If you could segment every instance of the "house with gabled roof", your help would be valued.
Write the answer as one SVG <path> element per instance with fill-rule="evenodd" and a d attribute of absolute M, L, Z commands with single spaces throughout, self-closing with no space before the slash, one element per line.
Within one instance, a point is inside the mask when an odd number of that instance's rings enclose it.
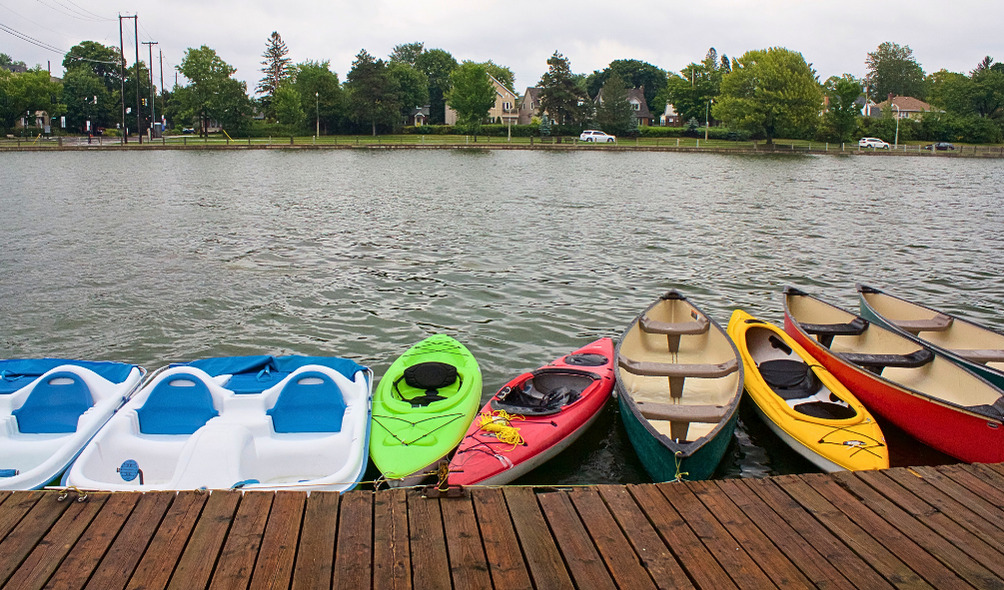
<path fill-rule="evenodd" d="M 518 123 L 517 95 L 492 76 L 487 74 L 496 94 L 495 104 L 490 108 L 487 118 L 491 123 L 500 122 L 505 125 L 513 125 Z M 455 125 L 457 121 L 457 114 L 455 110 L 446 105 L 445 112 L 445 124 L 450 125 Z"/>
<path fill-rule="evenodd" d="M 632 88 L 627 90 L 627 101 L 631 104 L 633 111 L 633 118 L 638 126 L 652 126 L 654 118 L 648 107 L 644 94 L 644 86 L 637 88 Z M 602 94 L 602 87 L 593 101 L 598 105 L 603 103 Z"/>
<path fill-rule="evenodd" d="M 874 103 L 870 101 L 866 103 L 864 113 L 866 117 L 879 118 L 883 116 L 883 112 L 887 109 L 891 109 L 895 118 L 920 120 L 926 112 L 939 111 L 927 103 L 913 97 L 889 95 L 888 99 L 879 103 Z"/>

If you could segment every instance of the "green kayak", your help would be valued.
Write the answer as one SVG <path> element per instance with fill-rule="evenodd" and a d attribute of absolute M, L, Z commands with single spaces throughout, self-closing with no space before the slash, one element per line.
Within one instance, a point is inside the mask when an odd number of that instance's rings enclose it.
<path fill-rule="evenodd" d="M 416 343 L 392 364 L 380 381 L 373 398 L 370 455 L 373 462 L 392 486 L 415 485 L 423 482 L 436 468 L 438 462 L 449 454 L 460 442 L 479 408 L 482 389 L 482 377 L 476 360 L 465 346 L 449 336 L 438 334 Z"/>

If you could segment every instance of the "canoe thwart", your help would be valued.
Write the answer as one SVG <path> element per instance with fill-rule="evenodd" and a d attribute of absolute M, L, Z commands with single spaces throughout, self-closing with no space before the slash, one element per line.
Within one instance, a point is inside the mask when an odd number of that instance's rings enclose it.
<path fill-rule="evenodd" d="M 914 334 L 924 331 L 940 332 L 949 329 L 953 322 L 953 318 L 947 315 L 940 313 L 930 318 L 906 320 L 896 320 L 892 322 L 900 328 Z"/>
<path fill-rule="evenodd" d="M 840 353 L 840 357 L 847 361 L 869 369 L 880 369 L 886 367 L 915 368 L 920 367 L 932 361 L 936 357 L 930 349 L 922 348 L 908 354 L 877 354 L 855 353 Z"/>
<path fill-rule="evenodd" d="M 707 332 L 709 328 L 709 322 L 707 318 L 703 316 L 699 316 L 692 321 L 678 322 L 666 322 L 654 320 L 644 315 L 639 322 L 640 327 L 644 332 L 654 334 L 679 335 L 692 335 L 703 334 Z"/>
<path fill-rule="evenodd" d="M 825 324 L 800 323 L 802 329 L 806 332 L 817 336 L 817 340 L 824 346 L 828 348 L 831 344 L 834 336 L 841 335 L 860 335 L 864 333 L 870 322 L 859 317 L 855 317 L 855 319 L 847 323 Z"/>
<path fill-rule="evenodd" d="M 985 364 L 989 362 L 1004 362 L 1004 350 L 996 349 L 952 349 L 950 352 L 965 359 L 976 363 Z"/>
<path fill-rule="evenodd" d="M 674 422 L 688 422 L 718 423 L 724 419 L 728 411 L 728 407 L 713 405 L 692 405 L 637 401 L 636 405 L 643 416 L 650 420 L 668 420 Z"/>
<path fill-rule="evenodd" d="M 623 357 L 618 357 L 619 366 L 630 373 L 642 376 L 720 378 L 738 370 L 738 361 L 734 358 L 721 363 L 713 364 L 689 364 L 634 361 Z"/>

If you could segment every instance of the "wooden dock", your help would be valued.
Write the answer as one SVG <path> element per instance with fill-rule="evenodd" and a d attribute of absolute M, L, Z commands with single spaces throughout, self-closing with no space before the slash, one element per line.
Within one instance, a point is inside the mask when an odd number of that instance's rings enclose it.
<path fill-rule="evenodd" d="M 0 492 L 0 583 L 5 588 L 183 589 L 448 588 L 464 589 L 659 588 L 1004 588 L 1004 465 L 953 465 L 837 475 L 814 474 L 763 479 L 569 488 L 470 488 L 460 497 L 425 498 L 420 490 L 355 491 L 344 494 L 281 492 L 91 493 L 82 501 L 56 491 Z"/>

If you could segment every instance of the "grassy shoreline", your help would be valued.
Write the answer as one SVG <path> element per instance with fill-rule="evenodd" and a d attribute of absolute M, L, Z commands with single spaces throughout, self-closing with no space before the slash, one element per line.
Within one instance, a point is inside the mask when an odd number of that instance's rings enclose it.
<path fill-rule="evenodd" d="M 975 157 L 1004 158 L 1004 147 L 961 145 L 954 151 L 939 151 L 925 150 L 922 143 L 902 144 L 890 150 L 859 149 L 856 142 L 843 144 L 780 139 L 769 146 L 762 141 L 740 142 L 694 138 L 637 138 L 623 139 L 614 144 L 596 144 L 579 142 L 574 138 L 481 137 L 450 135 L 385 135 L 381 136 L 346 136 L 245 138 L 174 136 L 140 142 L 134 138 L 124 145 L 119 138 L 92 138 L 89 144 L 86 137 L 38 138 L 34 140 L 14 139 L 0 140 L 0 151 L 10 151 L 178 149 L 456 149 L 501 150 L 509 149 L 578 150 L 694 152 L 749 154 L 774 154 L 895 155 Z"/>

